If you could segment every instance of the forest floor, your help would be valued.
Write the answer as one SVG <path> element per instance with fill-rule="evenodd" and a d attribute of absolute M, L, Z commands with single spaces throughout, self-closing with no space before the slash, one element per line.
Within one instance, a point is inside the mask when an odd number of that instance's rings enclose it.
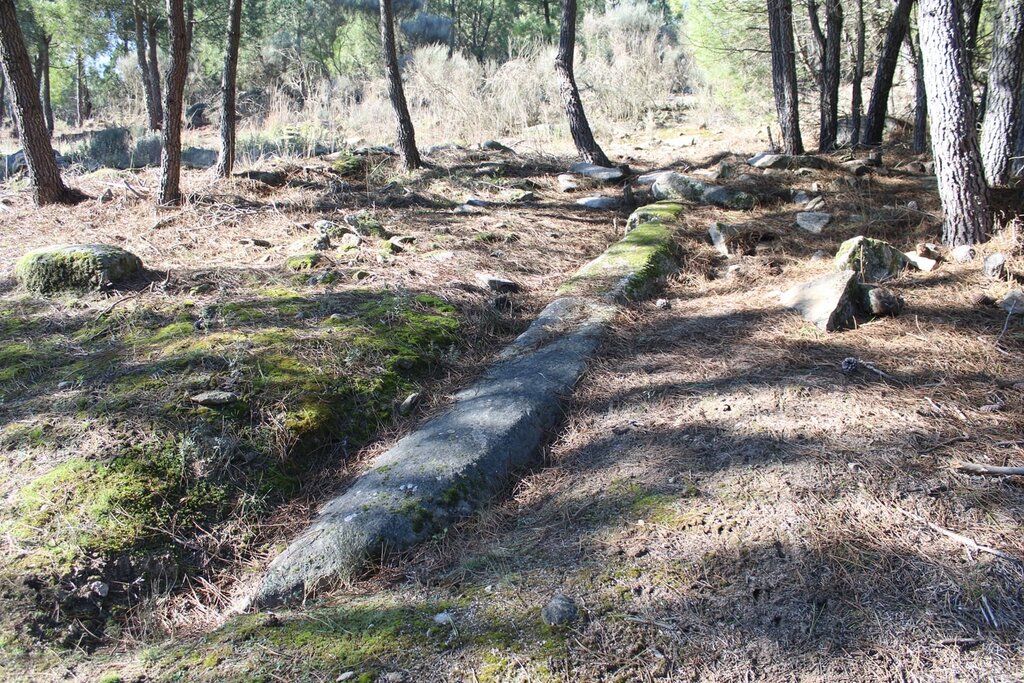
<path fill-rule="evenodd" d="M 5 606 L 30 601 L 33 617 L 4 606 L 0 669 L 9 680 L 248 681 L 1018 680 L 1024 676 L 1022 566 L 978 546 L 1024 558 L 1024 490 L 1017 479 L 968 477 L 951 469 L 956 461 L 1021 465 L 1024 391 L 1024 327 L 999 308 L 975 304 L 982 290 L 996 300 L 1015 284 L 984 279 L 978 261 L 905 274 L 887 285 L 906 300 L 905 312 L 838 333 L 824 333 L 778 304 L 777 293 L 832 268 L 829 257 L 844 239 L 861 234 L 888 240 L 905 251 L 938 237 L 938 202 L 932 178 L 899 170 L 911 157 L 896 148 L 885 153 L 886 170 L 856 178 L 838 171 L 774 172 L 760 180 L 778 189 L 818 189 L 833 220 L 820 236 L 797 230 L 794 205 L 761 206 L 747 212 L 688 206 L 679 225 L 682 267 L 658 298 L 629 306 L 574 395 L 541 463 L 494 504 L 343 592 L 294 609 L 230 616 L 228 607 L 327 495 L 419 421 L 437 412 L 551 298 L 564 277 L 621 235 L 625 212 L 581 210 L 554 182 L 568 158 L 459 152 L 411 180 L 377 176 L 336 181 L 311 160 L 288 172 L 306 185 L 276 189 L 189 173 L 189 189 L 204 196 L 179 213 L 156 216 L 136 193 L 154 185 L 154 175 L 79 180 L 88 192 L 116 185 L 114 202 L 35 212 L 20 193 L 5 201 L 16 234 L 0 246 L 0 269 L 29 247 L 64 241 L 104 241 L 123 245 L 141 255 L 156 274 L 133 290 L 86 301 L 41 300 L 4 288 L 1 402 Z M 636 167 L 757 173 L 741 163 L 764 143 L 682 123 L 649 139 L 623 138 L 608 150 Z M 417 238 L 403 252 L 378 258 L 380 237 L 307 273 L 284 270 L 289 244 L 312 234 L 307 224 L 362 211 L 393 233 Z M 707 244 L 707 226 L 717 220 L 779 235 L 768 249 L 724 259 Z M 153 481 L 165 499 L 199 501 L 171 512 L 143 493 L 115 501 L 91 491 Z M 575 599 L 581 616 L 566 628 L 545 626 L 540 609 L 559 592 Z M 189 393 L 225 385 L 244 398 L 245 409 L 193 407 Z M 505 276 L 522 284 L 524 293 L 499 301 L 472 281 L 475 271 Z M 981 251 L 1004 250 L 1012 272 L 1022 273 L 1020 234 L 1012 229 Z M 122 611 L 103 610 L 84 587 L 99 579 L 122 591 Z M 468 195 L 506 202 L 469 215 L 451 212 Z M 174 570 L 126 561 L 156 549 L 163 547 Z M 397 414 L 393 405 L 418 389 L 426 396 L 412 415 Z M 117 570 L 154 581 L 144 589 L 118 588 Z M 182 572 L 174 592 L 159 591 L 159 572 Z M 374 425 L 357 428 L 350 413 L 374 409 Z M 79 617 L 56 614 L 75 590 Z M 850 356 L 881 370 L 842 371 Z M 503 161 L 501 173 L 475 176 L 482 163 Z M 340 275 L 330 284 L 308 278 L 329 269 Z M 81 568 L 85 556 L 105 557 L 107 564 Z M 534 192 L 536 201 L 512 201 L 516 191 Z"/>

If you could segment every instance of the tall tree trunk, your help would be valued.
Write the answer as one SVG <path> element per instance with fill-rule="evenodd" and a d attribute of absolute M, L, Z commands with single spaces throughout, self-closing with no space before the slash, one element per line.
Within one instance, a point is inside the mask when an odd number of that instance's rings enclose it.
<path fill-rule="evenodd" d="M 551 23 L 550 0 L 542 0 L 543 4 L 543 8 L 545 24 L 546 27 L 550 28 Z"/>
<path fill-rule="evenodd" d="M 5 125 L 6 111 L 7 93 L 6 80 L 0 73 L 0 129 Z"/>
<path fill-rule="evenodd" d="M 195 14 L 194 0 L 187 0 L 185 13 L 186 29 L 186 50 L 190 55 L 193 43 L 194 23 L 194 12 Z"/>
<path fill-rule="evenodd" d="M 863 9 L 863 0 L 857 0 L 857 10 L 854 67 L 851 100 L 851 148 L 858 148 L 861 142 L 863 101 L 862 100 L 862 85 L 865 68 L 865 27 Z"/>
<path fill-rule="evenodd" d="M 47 132 L 52 135 L 54 128 L 54 118 L 52 106 L 50 72 L 50 48 L 52 37 L 43 33 L 39 45 L 39 67 L 38 72 L 39 94 L 42 105 Z"/>
<path fill-rule="evenodd" d="M 395 114 L 397 125 L 397 145 L 404 169 L 409 170 L 419 168 L 422 164 L 415 140 L 415 133 L 405 97 L 397 56 L 392 5 L 392 0 L 379 0 L 380 25 L 384 62 L 390 101 Z"/>
<path fill-rule="evenodd" d="M 1014 137 L 1021 115 L 1019 94 L 1024 73 L 1024 0 L 1000 0 L 995 21 L 991 58 L 986 89 L 985 116 L 982 129 L 981 148 L 986 177 L 992 186 L 1006 185 L 1009 180 Z"/>
<path fill-rule="evenodd" d="M 164 118 L 164 113 L 162 104 L 161 77 L 158 60 L 158 26 L 156 18 L 150 13 L 147 19 L 148 47 L 148 55 L 147 64 L 150 74 L 150 82 L 152 90 L 153 113 L 158 124 L 162 125 Z"/>
<path fill-rule="evenodd" d="M 243 0 L 230 0 L 225 58 L 222 79 L 222 112 L 220 126 L 221 147 L 217 167 L 217 174 L 223 177 L 230 177 L 233 167 L 235 154 L 237 113 L 236 108 L 237 71 L 243 4 Z"/>
<path fill-rule="evenodd" d="M 0 0 L 0 64 L 11 91 L 14 116 L 21 132 L 28 172 L 33 189 L 34 200 L 37 205 L 56 203 L 73 204 L 86 198 L 79 191 L 65 187 L 56 162 L 31 66 L 31 60 L 25 47 L 13 0 Z"/>
<path fill-rule="evenodd" d="M 977 41 L 983 4 L 983 0 L 962 0 L 961 7 L 961 15 L 963 23 L 968 64 L 968 75 L 973 81 L 973 77 L 977 48 Z"/>
<path fill-rule="evenodd" d="M 135 33 L 136 55 L 142 81 L 148 119 L 148 126 L 151 131 L 159 130 L 162 123 L 162 117 L 159 106 L 158 97 L 154 91 L 147 55 L 146 31 L 142 14 L 137 2 L 133 2 L 133 14 Z"/>
<path fill-rule="evenodd" d="M 555 60 L 555 70 L 572 137 L 578 153 L 586 162 L 607 167 L 613 165 L 597 142 L 587 119 L 574 74 L 574 57 L 576 36 L 577 0 L 562 0 L 561 11 L 561 24 L 558 48 Z"/>
<path fill-rule="evenodd" d="M 76 95 L 76 125 L 81 128 L 87 119 L 91 117 L 91 104 L 85 79 L 85 75 L 84 62 L 80 51 L 76 51 L 76 73 L 75 77 Z"/>
<path fill-rule="evenodd" d="M 914 122 L 912 149 L 915 153 L 922 153 L 927 151 L 927 99 L 919 39 L 919 31 L 916 37 L 909 28 L 906 39 L 906 46 L 911 57 L 914 70 L 913 78 L 915 95 Z"/>
<path fill-rule="evenodd" d="M 826 31 L 822 61 L 822 85 L 820 103 L 819 149 L 824 152 L 831 151 L 836 147 L 838 128 L 838 94 L 840 75 L 840 56 L 842 33 L 843 14 L 840 0 L 826 0 Z"/>
<path fill-rule="evenodd" d="M 1017 178 L 1024 177 L 1024 77 L 1022 81 L 1019 91 L 1019 110 L 1022 114 L 1017 121 L 1012 166 L 1012 175 Z"/>
<path fill-rule="evenodd" d="M 181 137 L 184 91 L 187 72 L 187 39 L 183 0 L 167 0 L 167 9 L 170 44 L 170 61 L 167 74 L 166 97 L 164 108 L 165 117 L 163 122 L 160 187 L 159 201 L 161 205 L 176 205 L 181 202 L 180 181 L 181 155 Z"/>
<path fill-rule="evenodd" d="M 804 150 L 799 127 L 799 119 L 795 53 L 792 20 L 792 7 L 791 0 L 767 0 L 772 70 L 773 92 L 782 134 L 783 150 L 786 154 L 794 155 L 802 154 Z"/>
<path fill-rule="evenodd" d="M 866 118 L 863 140 L 866 145 L 878 145 L 882 143 L 885 125 L 889 97 L 901 47 L 908 27 L 910 14 L 914 0 L 897 0 L 888 24 L 882 50 L 875 73 L 874 82 Z"/>
<path fill-rule="evenodd" d="M 939 193 L 944 212 L 943 242 L 951 246 L 977 243 L 988 238 L 992 228 L 992 216 L 979 147 L 968 72 L 967 53 L 963 27 L 957 0 L 920 0 L 918 21 L 930 120 L 931 136 Z"/>

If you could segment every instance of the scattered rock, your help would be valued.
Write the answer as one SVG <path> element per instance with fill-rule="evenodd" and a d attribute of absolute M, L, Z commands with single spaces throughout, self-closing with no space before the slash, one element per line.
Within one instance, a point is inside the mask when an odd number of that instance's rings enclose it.
<path fill-rule="evenodd" d="M 291 270 L 296 271 L 308 270 L 314 268 L 323 260 L 323 256 L 315 252 L 302 254 L 294 255 L 287 258 L 284 263 L 285 267 Z"/>
<path fill-rule="evenodd" d="M 203 406 L 214 407 L 228 405 L 234 403 L 238 400 L 238 396 L 234 393 L 222 390 L 211 390 L 190 396 L 191 401 Z"/>
<path fill-rule="evenodd" d="M 196 169 L 205 169 L 213 167 L 217 163 L 218 151 L 211 149 L 189 147 L 182 150 L 181 155 L 181 163 L 185 168 Z"/>
<path fill-rule="evenodd" d="M 904 301 L 900 296 L 891 290 L 882 287 L 868 286 L 862 286 L 863 297 L 862 303 L 866 309 L 876 316 L 883 316 L 887 315 L 894 316 L 898 315 L 904 309 Z"/>
<path fill-rule="evenodd" d="M 402 402 L 399 407 L 399 415 L 406 416 L 410 415 L 418 404 L 421 398 L 421 393 L 416 392 L 408 395 Z"/>
<path fill-rule="evenodd" d="M 683 200 L 711 204 L 731 209 L 746 210 L 753 208 L 754 202 L 753 196 L 739 189 L 708 184 L 698 180 L 675 173 L 669 173 L 661 176 L 655 181 L 652 187 L 652 192 L 657 199 L 678 201 Z"/>
<path fill-rule="evenodd" d="M 825 201 L 823 197 L 819 195 L 812 198 L 808 202 L 804 207 L 804 211 L 817 211 L 825 207 Z"/>
<path fill-rule="evenodd" d="M 475 214 L 484 213 L 484 209 L 479 206 L 475 205 L 467 204 L 461 204 L 456 207 L 453 211 L 453 213 L 460 214 Z"/>
<path fill-rule="evenodd" d="M 362 239 L 359 235 L 352 233 L 346 233 L 341 236 L 340 240 L 340 244 L 342 248 L 350 249 L 359 247 L 362 243 Z"/>
<path fill-rule="evenodd" d="M 721 255 L 728 257 L 730 254 L 729 241 L 737 236 L 738 232 L 735 227 L 721 223 L 715 223 L 710 226 L 708 231 L 712 244 Z"/>
<path fill-rule="evenodd" d="M 285 185 L 287 181 L 287 175 L 284 171 L 278 170 L 271 171 L 261 170 L 250 170 L 234 174 L 238 177 L 256 181 L 272 187 L 281 187 Z"/>
<path fill-rule="evenodd" d="M 891 245 L 881 240 L 858 236 L 843 242 L 835 257 L 835 268 L 840 271 L 852 270 L 858 273 L 866 282 L 883 282 L 900 274 L 909 265 L 906 256 Z"/>
<path fill-rule="evenodd" d="M 625 174 L 620 168 L 612 167 L 605 167 L 584 162 L 573 164 L 569 169 L 570 173 L 574 173 L 601 182 L 612 182 L 620 180 L 624 178 Z"/>
<path fill-rule="evenodd" d="M 263 239 L 255 238 L 244 238 L 239 241 L 239 243 L 245 245 L 249 245 L 262 248 L 269 248 L 273 245 L 268 241 Z"/>
<path fill-rule="evenodd" d="M 17 261 L 14 268 L 16 277 L 23 286 L 32 291 L 44 294 L 63 291 L 81 291 L 102 289 L 121 282 L 142 270 L 142 261 L 132 253 L 119 247 L 101 244 L 77 244 L 45 247 L 28 252 Z"/>
<path fill-rule="evenodd" d="M 807 155 L 799 155 L 793 156 L 781 154 L 761 153 L 747 160 L 747 163 L 755 168 L 789 170 L 803 168 L 821 170 L 829 168 L 829 162 L 824 158 Z"/>
<path fill-rule="evenodd" d="M 992 279 L 1004 279 L 1006 272 L 1006 260 L 1005 255 L 999 252 L 996 252 L 986 257 L 983 263 L 983 271 L 985 276 Z"/>
<path fill-rule="evenodd" d="M 914 251 L 910 251 L 903 254 L 912 266 L 924 272 L 931 272 L 937 267 L 938 261 L 929 257 L 920 255 L 918 252 Z"/>
<path fill-rule="evenodd" d="M 112 202 L 114 199 L 114 195 L 111 189 L 107 187 L 100 195 L 97 199 L 98 204 L 106 204 Z"/>
<path fill-rule="evenodd" d="M 536 200 L 536 194 L 533 192 L 525 190 L 515 190 L 508 197 L 508 201 L 514 203 L 528 203 Z"/>
<path fill-rule="evenodd" d="M 342 673 L 336 678 L 336 682 L 340 683 L 354 679 L 356 676 L 356 672 L 350 670 Z"/>
<path fill-rule="evenodd" d="M 454 617 L 448 610 L 434 615 L 433 620 L 435 624 L 443 626 L 454 626 Z"/>
<path fill-rule="evenodd" d="M 655 302 L 655 307 L 661 310 L 668 310 L 671 306 L 669 301 L 665 299 L 657 299 Z"/>
<path fill-rule="evenodd" d="M 577 199 L 575 203 L 588 209 L 603 210 L 617 209 L 621 202 L 618 198 L 600 195 L 596 195 Z"/>
<path fill-rule="evenodd" d="M 804 231 L 814 234 L 821 234 L 822 230 L 829 224 L 832 218 L 832 214 L 820 212 L 807 211 L 796 213 L 796 224 Z"/>
<path fill-rule="evenodd" d="M 378 248 L 379 253 L 386 256 L 398 254 L 404 251 L 404 247 L 400 244 L 389 240 L 387 241 L 381 242 Z"/>
<path fill-rule="evenodd" d="M 864 160 L 859 159 L 845 162 L 841 165 L 844 170 L 855 176 L 862 176 L 871 172 L 871 166 Z"/>
<path fill-rule="evenodd" d="M 811 255 L 810 260 L 813 261 L 817 261 L 826 260 L 829 258 L 829 254 L 823 250 L 817 250 Z"/>
<path fill-rule="evenodd" d="M 858 305 L 858 296 L 857 273 L 851 269 L 839 272 L 828 274 L 806 283 L 796 285 L 782 294 L 780 301 L 784 306 L 796 310 L 806 320 L 813 323 L 820 329 L 828 332 L 851 327 L 855 321 Z"/>
<path fill-rule="evenodd" d="M 543 621 L 550 626 L 559 626 L 566 625 L 575 621 L 578 615 L 578 609 L 574 601 L 570 598 L 561 594 L 557 594 L 541 611 Z"/>
<path fill-rule="evenodd" d="M 478 273 L 476 276 L 477 281 L 482 285 L 492 291 L 499 293 L 512 293 L 520 291 L 520 286 L 516 283 L 510 280 L 498 277 L 490 274 Z"/>
<path fill-rule="evenodd" d="M 574 176 L 567 174 L 561 174 L 556 178 L 561 192 L 572 192 L 578 190 L 579 186 Z"/>
<path fill-rule="evenodd" d="M 904 166 L 904 170 L 907 172 L 921 175 L 926 173 L 926 167 L 922 162 L 918 161 L 911 161 Z"/>
<path fill-rule="evenodd" d="M 1000 306 L 1010 314 L 1024 314 L 1024 291 L 1019 290 L 1015 290 L 1008 293 L 1001 302 Z"/>
<path fill-rule="evenodd" d="M 980 307 L 990 307 L 996 305 L 996 300 L 985 292 L 983 291 L 974 291 L 969 295 L 968 300 L 973 306 Z"/>
<path fill-rule="evenodd" d="M 488 151 L 507 153 L 512 153 L 514 150 L 503 144 L 495 140 L 488 140 L 480 144 L 481 149 Z"/>
<path fill-rule="evenodd" d="M 341 279 L 341 274 L 335 270 L 331 269 L 315 273 L 309 276 L 307 283 L 311 285 L 328 285 L 337 282 Z"/>
<path fill-rule="evenodd" d="M 339 237 L 342 235 L 351 233 L 351 229 L 347 226 L 334 221 L 323 219 L 314 222 L 313 227 L 319 234 L 324 235 L 330 238 Z"/>
<path fill-rule="evenodd" d="M 501 176 L 505 174 L 507 170 L 506 164 L 502 162 L 486 162 L 477 167 L 474 172 L 474 176 L 478 177 L 485 176 Z"/>
<path fill-rule="evenodd" d="M 371 272 L 364 270 L 356 270 L 352 275 L 353 279 L 357 281 L 361 281 L 371 276 Z"/>
<path fill-rule="evenodd" d="M 950 253 L 953 259 L 958 263 L 966 263 L 972 261 L 976 255 L 976 251 L 972 245 L 961 245 L 953 248 Z"/>
<path fill-rule="evenodd" d="M 651 185 L 657 181 L 660 178 L 674 172 L 667 170 L 661 170 L 648 173 L 642 174 L 636 178 L 636 184 L 645 186 Z"/>

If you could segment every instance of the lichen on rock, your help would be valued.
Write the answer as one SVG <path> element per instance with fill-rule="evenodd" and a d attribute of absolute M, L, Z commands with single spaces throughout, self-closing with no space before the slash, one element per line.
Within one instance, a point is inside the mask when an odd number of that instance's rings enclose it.
<path fill-rule="evenodd" d="M 15 266 L 15 275 L 24 287 L 32 291 L 45 294 L 66 291 L 77 291 L 98 290 L 123 281 L 142 270 L 143 266 L 141 259 L 124 249 L 115 246 L 100 244 L 52 245 L 31 251 L 19 259 Z"/>

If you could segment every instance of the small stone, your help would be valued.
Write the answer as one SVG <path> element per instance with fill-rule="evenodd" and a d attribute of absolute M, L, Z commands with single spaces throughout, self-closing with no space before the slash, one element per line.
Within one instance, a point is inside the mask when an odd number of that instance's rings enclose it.
<path fill-rule="evenodd" d="M 350 232 L 350 229 L 345 225 L 332 221 L 324 219 L 320 219 L 313 224 L 313 228 L 320 234 L 329 237 L 336 237 Z"/>
<path fill-rule="evenodd" d="M 882 287 L 866 287 L 866 299 L 865 303 L 867 308 L 873 315 L 880 316 L 888 315 L 895 316 L 902 312 L 904 305 L 903 299 L 893 291 Z"/>
<path fill-rule="evenodd" d="M 413 393 L 406 397 L 400 405 L 399 410 L 400 415 L 407 416 L 411 414 L 420 400 L 422 394 L 418 393 Z"/>
<path fill-rule="evenodd" d="M 354 280 L 359 281 L 363 280 L 370 277 L 371 273 L 365 270 L 356 270 L 352 276 Z"/>
<path fill-rule="evenodd" d="M 792 202 L 799 205 L 807 204 L 811 200 L 811 196 L 804 190 L 800 190 L 793 193 L 792 198 Z"/>
<path fill-rule="evenodd" d="M 808 202 L 804 207 L 804 211 L 817 211 L 825 207 L 825 201 L 823 197 L 819 195 L 812 198 Z"/>
<path fill-rule="evenodd" d="M 583 206 L 589 209 L 602 210 L 616 209 L 620 203 L 619 199 L 612 197 L 597 195 L 583 198 L 576 200 L 576 204 Z"/>
<path fill-rule="evenodd" d="M 983 271 L 985 276 L 992 279 L 1004 279 L 1006 272 L 1006 258 L 1002 253 L 996 252 L 986 257 L 983 263 Z"/>
<path fill-rule="evenodd" d="M 484 213 L 483 208 L 474 205 L 466 204 L 461 204 L 454 209 L 452 213 L 459 214 L 475 214 Z"/>
<path fill-rule="evenodd" d="M 655 303 L 655 307 L 661 310 L 668 310 L 670 307 L 670 302 L 665 299 L 657 299 Z"/>
<path fill-rule="evenodd" d="M 340 246 L 346 248 L 350 248 L 359 247 L 362 242 L 362 238 L 358 235 L 354 233 L 346 233 L 340 237 Z"/>
<path fill-rule="evenodd" d="M 513 293 L 520 290 L 520 286 L 516 283 L 510 280 L 498 277 L 493 275 L 482 273 L 478 273 L 476 276 L 477 281 L 482 285 L 492 291 L 500 293 Z"/>
<path fill-rule="evenodd" d="M 796 222 L 798 226 L 805 231 L 814 234 L 820 234 L 823 230 L 831 221 L 832 215 L 827 213 L 807 211 L 809 212 L 800 212 L 796 214 Z"/>
<path fill-rule="evenodd" d="M 919 206 L 917 201 L 912 200 L 907 202 L 907 208 L 911 211 L 917 211 L 919 210 Z"/>
<path fill-rule="evenodd" d="M 489 151 L 508 153 L 509 152 L 513 152 L 513 150 L 507 146 L 495 140 L 487 140 L 481 144 L 481 149 Z"/>
<path fill-rule="evenodd" d="M 968 299 L 973 306 L 984 308 L 994 306 L 996 303 L 995 299 L 983 291 L 974 291 L 969 295 Z"/>
<path fill-rule="evenodd" d="M 976 255 L 976 251 L 972 245 L 961 245 L 952 249 L 951 255 L 957 263 L 966 263 L 972 261 Z"/>
<path fill-rule="evenodd" d="M 1024 314 L 1024 291 L 1019 290 L 1015 290 L 1008 293 L 999 305 L 1010 314 Z"/>
<path fill-rule="evenodd" d="M 449 612 L 445 611 L 434 615 L 433 620 L 435 624 L 443 626 L 454 626 L 454 619 L 453 615 Z"/>
<path fill-rule="evenodd" d="M 870 165 L 864 160 L 859 159 L 845 162 L 841 165 L 843 169 L 855 176 L 862 176 L 868 174 L 871 170 Z"/>
<path fill-rule="evenodd" d="M 840 271 L 853 270 L 860 274 L 866 282 L 882 282 L 893 278 L 900 274 L 908 264 L 906 256 L 891 245 L 881 240 L 859 236 L 845 241 L 840 247 L 835 258 L 836 269 Z"/>
<path fill-rule="evenodd" d="M 583 162 L 579 162 L 570 167 L 570 172 L 595 180 L 602 182 L 612 182 L 620 180 L 624 177 L 624 173 L 621 169 L 614 167 L 605 167 Z"/>
<path fill-rule="evenodd" d="M 557 594 L 542 610 L 541 614 L 544 622 L 550 626 L 557 626 L 566 625 L 576 620 L 578 613 L 578 609 L 574 601 L 570 598 L 561 594 Z"/>
<path fill-rule="evenodd" d="M 911 251 L 909 252 L 905 252 L 905 256 L 912 266 L 924 272 L 931 272 L 936 268 L 938 263 L 937 260 L 923 256 L 915 251 Z"/>
<path fill-rule="evenodd" d="M 813 261 L 818 261 L 825 260 L 829 259 L 829 254 L 823 250 L 817 250 L 811 255 L 810 260 Z"/>
<path fill-rule="evenodd" d="M 830 332 L 852 326 L 856 312 L 857 274 L 852 269 L 841 272 L 828 274 L 807 283 L 799 284 L 782 294 L 780 301 L 783 305 L 799 312 L 804 319 L 816 325 L 819 329 Z"/>
<path fill-rule="evenodd" d="M 572 192 L 578 190 L 579 186 L 574 176 L 567 174 L 561 174 L 556 178 L 561 192 Z"/>
<path fill-rule="evenodd" d="M 98 204 L 106 204 L 112 202 L 114 198 L 114 194 L 110 188 L 106 188 L 97 199 Z"/>
<path fill-rule="evenodd" d="M 97 580 L 91 582 L 86 585 L 87 590 L 89 594 L 104 598 L 109 594 L 109 585 L 101 581 Z"/>
<path fill-rule="evenodd" d="M 212 407 L 228 405 L 237 401 L 238 397 L 235 393 L 222 390 L 212 390 L 193 395 L 189 398 L 194 402 L 203 406 Z"/>
<path fill-rule="evenodd" d="M 414 243 L 416 241 L 416 237 L 411 235 L 401 235 L 392 237 L 389 241 L 395 244 L 402 245 L 406 245 Z"/>
<path fill-rule="evenodd" d="M 737 231 L 735 227 L 720 223 L 715 223 L 710 226 L 708 231 L 712 244 L 721 255 L 728 257 L 730 254 L 729 241 L 737 236 Z"/>
<path fill-rule="evenodd" d="M 355 678 L 357 672 L 349 670 L 342 673 L 335 679 L 339 683 L 350 680 Z"/>
<path fill-rule="evenodd" d="M 240 240 L 240 244 L 253 246 L 263 248 L 269 248 L 273 245 L 268 241 L 263 239 L 255 238 L 249 238 Z"/>

